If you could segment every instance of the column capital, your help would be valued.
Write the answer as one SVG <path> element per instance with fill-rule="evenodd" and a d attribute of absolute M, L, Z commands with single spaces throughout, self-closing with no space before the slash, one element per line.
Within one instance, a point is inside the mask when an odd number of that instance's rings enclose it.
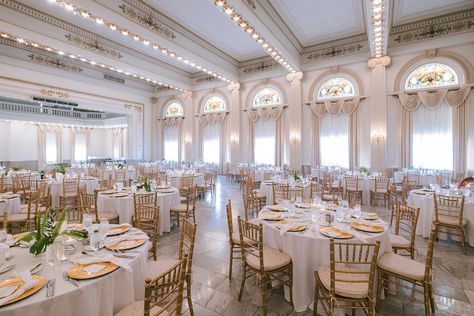
<path fill-rule="evenodd" d="M 300 70 L 299 72 L 293 73 L 291 73 L 287 74 L 286 79 L 290 82 L 294 81 L 295 80 L 301 80 L 303 78 L 303 74 Z"/>
<path fill-rule="evenodd" d="M 391 59 L 390 56 L 387 55 L 382 57 L 376 58 L 372 58 L 368 60 L 368 64 L 369 68 L 373 69 L 374 68 L 377 66 L 382 66 L 386 67 L 387 66 L 391 63 Z"/>
<path fill-rule="evenodd" d="M 189 99 L 193 97 L 193 92 L 191 91 L 186 91 L 182 93 L 182 97 L 186 100 L 189 98 Z"/>
<path fill-rule="evenodd" d="M 240 83 L 236 82 L 238 83 L 229 84 L 227 87 L 228 90 L 232 92 L 237 91 L 241 90 L 240 89 Z"/>

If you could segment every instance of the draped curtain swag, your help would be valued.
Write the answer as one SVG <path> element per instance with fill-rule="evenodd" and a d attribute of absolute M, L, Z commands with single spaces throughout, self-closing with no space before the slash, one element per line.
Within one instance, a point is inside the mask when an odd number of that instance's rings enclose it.
<path fill-rule="evenodd" d="M 203 125 L 214 125 L 215 123 L 222 124 L 223 124 L 226 119 L 227 115 L 227 112 L 217 112 L 213 113 L 204 113 L 199 115 L 199 123 Z"/>
<path fill-rule="evenodd" d="M 259 108 L 247 109 L 247 113 L 249 118 L 251 122 L 255 122 L 258 119 L 266 120 L 270 118 L 276 121 L 278 121 L 280 118 L 283 112 L 284 108 L 283 106 L 279 106 L 277 107 L 263 107 Z"/>
<path fill-rule="evenodd" d="M 357 97 L 349 100 L 343 100 L 345 99 L 334 101 L 326 101 L 322 103 L 315 103 L 311 104 L 311 107 L 313 114 L 320 118 L 327 113 L 333 116 L 337 116 L 342 112 L 348 115 L 352 115 L 357 108 L 361 99 Z"/>
<path fill-rule="evenodd" d="M 466 152 L 467 144 L 466 136 L 469 126 L 466 121 L 466 105 L 469 104 L 469 95 L 471 90 L 471 86 L 465 86 L 458 89 L 449 91 L 445 88 L 438 89 L 435 91 L 419 91 L 413 94 L 401 93 L 397 94 L 400 103 L 399 112 L 400 123 L 398 132 L 400 139 L 399 143 L 401 156 L 401 165 L 404 167 L 411 165 L 411 122 L 412 118 L 411 112 L 415 111 L 421 103 L 429 109 L 434 109 L 445 102 L 452 108 L 453 128 L 453 172 L 465 172 L 467 168 Z"/>
<path fill-rule="evenodd" d="M 162 119 L 163 125 L 164 128 L 179 127 L 181 126 L 184 119 L 184 117 L 171 117 L 169 118 L 164 118 Z"/>

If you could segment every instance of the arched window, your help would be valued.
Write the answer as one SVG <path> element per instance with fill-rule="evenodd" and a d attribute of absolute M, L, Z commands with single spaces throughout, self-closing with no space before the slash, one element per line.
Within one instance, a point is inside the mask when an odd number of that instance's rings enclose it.
<path fill-rule="evenodd" d="M 258 91 L 255 95 L 252 104 L 253 107 L 264 106 L 273 105 L 277 105 L 282 103 L 281 101 L 282 99 L 279 92 L 275 89 L 271 87 L 265 87 Z"/>
<path fill-rule="evenodd" d="M 445 64 L 439 63 L 427 63 L 420 66 L 415 69 L 409 74 L 405 83 L 405 89 L 407 90 L 428 88 L 437 87 L 456 85 L 459 83 L 457 73 L 449 66 Z"/>
<path fill-rule="evenodd" d="M 210 97 L 206 100 L 203 108 L 203 112 L 206 113 L 212 112 L 225 111 L 226 109 L 226 105 L 224 99 L 219 96 L 215 95 Z"/>
<path fill-rule="evenodd" d="M 342 77 L 338 77 L 329 79 L 323 83 L 320 87 L 318 91 L 317 98 L 320 99 L 326 99 L 342 97 L 347 97 L 355 95 L 355 90 L 353 84 L 348 80 Z"/>
<path fill-rule="evenodd" d="M 165 117 L 169 118 L 170 117 L 176 117 L 183 116 L 184 114 L 183 108 L 180 104 L 176 102 L 172 102 L 167 107 L 166 106 Z"/>

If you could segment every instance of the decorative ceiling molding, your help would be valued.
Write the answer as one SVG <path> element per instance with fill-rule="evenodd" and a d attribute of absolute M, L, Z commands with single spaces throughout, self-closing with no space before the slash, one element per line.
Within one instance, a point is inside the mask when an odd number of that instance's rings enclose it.
<path fill-rule="evenodd" d="M 71 65 L 64 63 L 61 59 L 57 58 L 50 58 L 39 55 L 31 54 L 27 55 L 33 62 L 45 65 L 49 67 L 55 68 L 68 71 L 71 72 L 79 73 L 83 71 L 84 70 L 80 67 L 75 65 Z"/>
<path fill-rule="evenodd" d="M 213 77 L 215 76 L 205 75 L 201 75 L 194 78 L 193 79 L 194 83 L 198 84 L 204 82 L 210 82 L 217 81 L 217 78 Z"/>
<path fill-rule="evenodd" d="M 474 32 L 474 9 L 469 9 L 424 20 L 393 27 L 390 32 L 389 45 L 392 46 L 404 45 L 416 41 L 423 40 L 450 35 L 456 33 Z"/>
<path fill-rule="evenodd" d="M 0 0 L 0 4 L 13 10 L 57 27 L 68 32 L 81 36 L 89 40 L 99 42 L 102 46 L 119 51 L 126 54 L 139 58 L 147 62 L 160 65 L 160 66 L 184 75 L 189 76 L 189 73 L 175 66 L 168 64 L 150 56 L 129 48 L 118 43 L 107 39 L 85 30 L 74 25 L 59 19 L 51 15 L 42 12 L 14 0 Z"/>
<path fill-rule="evenodd" d="M 138 105 L 130 104 L 126 103 L 128 104 L 124 104 L 124 108 L 131 110 L 132 110 L 136 111 L 140 113 L 143 112 L 143 107 L 142 105 Z"/>
<path fill-rule="evenodd" d="M 42 88 L 41 90 L 40 88 L 40 93 L 49 97 L 56 97 L 60 99 L 67 99 L 71 96 L 70 95 L 69 93 L 64 91 L 54 90 Z"/>
<path fill-rule="evenodd" d="M 241 71 L 245 74 L 249 74 L 262 72 L 277 69 L 282 69 L 282 67 L 277 61 L 273 60 L 266 60 L 268 61 L 263 61 L 241 68 Z"/>
<path fill-rule="evenodd" d="M 387 54 L 389 26 L 390 4 L 390 0 L 364 0 L 366 20 L 367 30 L 371 56 L 378 58 Z"/>
<path fill-rule="evenodd" d="M 111 49 L 102 44 L 96 40 L 91 40 L 87 38 L 76 35 L 70 33 L 66 35 L 65 34 L 65 38 L 76 46 L 84 48 L 90 51 L 98 53 L 112 58 L 119 59 L 124 56 L 119 52 Z"/>
<path fill-rule="evenodd" d="M 354 44 L 338 45 L 321 49 L 305 55 L 303 57 L 303 64 L 312 63 L 318 61 L 325 60 L 329 58 L 337 57 L 346 56 L 362 52 L 369 52 L 366 41 L 362 41 L 364 42 L 352 43 Z"/>
<path fill-rule="evenodd" d="M 367 34 L 358 34 L 360 35 L 353 36 L 326 42 L 310 46 L 303 48 L 303 54 L 319 51 L 326 48 L 331 48 L 336 46 L 340 46 L 350 44 L 362 43 L 363 41 L 365 45 L 368 39 Z"/>
<path fill-rule="evenodd" d="M 181 25 L 169 18 L 157 9 L 141 0 L 123 0 L 122 2 L 131 6 L 143 14 L 153 17 L 157 22 L 165 26 L 171 30 L 187 38 L 193 42 L 210 51 L 234 65 L 238 65 L 238 61 L 226 53 L 203 39 L 194 33 L 185 28 Z"/>

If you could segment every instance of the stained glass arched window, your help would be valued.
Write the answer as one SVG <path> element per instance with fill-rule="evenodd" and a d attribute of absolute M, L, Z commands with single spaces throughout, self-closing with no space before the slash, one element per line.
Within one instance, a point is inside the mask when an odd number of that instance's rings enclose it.
<path fill-rule="evenodd" d="M 254 97 L 252 105 L 255 106 L 260 106 L 275 105 L 280 104 L 282 103 L 282 99 L 280 94 L 276 89 L 269 87 L 265 87 L 257 92 Z"/>
<path fill-rule="evenodd" d="M 184 115 L 184 111 L 182 105 L 176 102 L 171 102 L 167 107 L 165 113 L 165 117 L 177 117 L 182 116 Z"/>
<path fill-rule="evenodd" d="M 226 108 L 225 102 L 222 97 L 216 95 L 209 98 L 206 101 L 203 109 L 204 113 L 215 112 L 220 111 L 224 111 Z"/>
<path fill-rule="evenodd" d="M 355 96 L 355 90 L 353 84 L 348 80 L 344 78 L 340 77 L 335 77 L 337 78 L 332 78 L 324 82 L 320 87 L 317 95 L 318 99 L 324 99 L 342 97 Z"/>
<path fill-rule="evenodd" d="M 426 88 L 443 86 L 454 85 L 458 84 L 458 77 L 455 71 L 449 66 L 445 64 L 439 63 L 428 63 L 418 67 L 410 73 L 406 81 L 405 86 L 405 90 Z"/>

